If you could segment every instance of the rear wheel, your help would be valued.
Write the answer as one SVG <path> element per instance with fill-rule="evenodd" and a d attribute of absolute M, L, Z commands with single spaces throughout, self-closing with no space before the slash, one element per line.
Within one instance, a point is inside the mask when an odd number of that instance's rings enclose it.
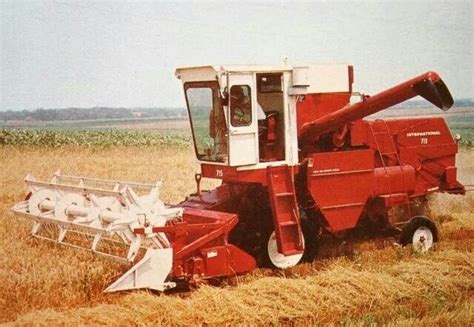
<path fill-rule="evenodd" d="M 400 244 L 405 245 L 411 244 L 416 252 L 423 253 L 428 252 L 434 243 L 438 241 L 438 230 L 434 222 L 428 218 L 424 216 L 414 216 L 410 221 L 403 229 L 400 238 Z"/>

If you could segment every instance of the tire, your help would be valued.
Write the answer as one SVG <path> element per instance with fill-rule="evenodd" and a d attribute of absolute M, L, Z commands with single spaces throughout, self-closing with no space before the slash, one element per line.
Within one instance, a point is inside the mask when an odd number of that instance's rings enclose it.
<path fill-rule="evenodd" d="M 316 226 L 314 222 L 308 218 L 307 214 L 300 208 L 300 224 L 301 226 L 304 245 L 304 251 L 302 255 L 296 255 L 293 257 L 299 257 L 297 264 L 303 262 L 312 262 L 317 254 L 318 248 L 318 238 L 316 234 L 317 230 Z M 267 267 L 281 269 L 286 268 L 276 265 L 270 257 L 269 247 L 270 243 L 269 242 L 272 237 L 273 233 L 273 225 L 265 235 L 265 262 Z M 288 267 L 294 266 L 295 264 L 290 264 Z"/>
<path fill-rule="evenodd" d="M 409 222 L 402 230 L 400 237 L 400 244 L 404 246 L 411 244 L 413 245 L 415 251 L 420 252 L 427 252 L 432 246 L 436 242 L 438 242 L 438 229 L 433 221 L 428 218 L 424 216 L 414 216 Z"/>
<path fill-rule="evenodd" d="M 269 261 L 274 268 L 283 269 L 289 268 L 295 266 L 301 262 L 304 252 L 303 253 L 286 256 L 278 252 L 275 231 L 272 231 L 268 239 L 266 253 L 267 251 L 267 256 Z M 303 237 L 303 248 L 304 246 L 304 235 Z"/>

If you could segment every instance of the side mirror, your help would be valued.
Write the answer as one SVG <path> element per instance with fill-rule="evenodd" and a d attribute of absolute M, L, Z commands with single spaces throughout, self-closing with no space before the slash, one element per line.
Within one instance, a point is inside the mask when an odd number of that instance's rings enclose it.
<path fill-rule="evenodd" d="M 456 143 L 459 143 L 460 142 L 462 138 L 460 134 L 455 134 L 455 137 L 454 138 Z"/>

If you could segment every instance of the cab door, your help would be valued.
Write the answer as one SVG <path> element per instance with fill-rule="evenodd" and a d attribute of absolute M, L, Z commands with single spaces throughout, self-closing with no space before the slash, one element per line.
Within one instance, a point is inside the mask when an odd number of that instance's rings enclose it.
<path fill-rule="evenodd" d="M 256 107 L 255 77 L 254 74 L 242 73 L 228 73 L 228 83 L 229 101 L 227 110 L 229 147 L 229 166 L 237 166 L 252 165 L 258 163 L 258 125 Z"/>

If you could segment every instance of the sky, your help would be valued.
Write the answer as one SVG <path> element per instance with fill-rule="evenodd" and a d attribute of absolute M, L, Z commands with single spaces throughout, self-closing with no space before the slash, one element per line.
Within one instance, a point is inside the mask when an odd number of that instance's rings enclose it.
<path fill-rule="evenodd" d="M 21 2 L 0 0 L 1 39 L 0 56 L 0 111 L 46 108 L 107 106 L 112 107 L 183 107 L 185 103 L 181 83 L 174 75 L 176 67 L 193 65 L 248 64 L 281 65 L 287 56 L 289 64 L 304 64 L 345 63 L 354 65 L 355 79 L 354 90 L 369 94 L 374 94 L 426 71 L 433 70 L 440 73 L 455 99 L 474 97 L 474 10 L 474 1 L 424 2 L 403 1 L 363 2 L 288 2 L 284 1 L 232 2 L 132 2 L 49 1 Z"/>

